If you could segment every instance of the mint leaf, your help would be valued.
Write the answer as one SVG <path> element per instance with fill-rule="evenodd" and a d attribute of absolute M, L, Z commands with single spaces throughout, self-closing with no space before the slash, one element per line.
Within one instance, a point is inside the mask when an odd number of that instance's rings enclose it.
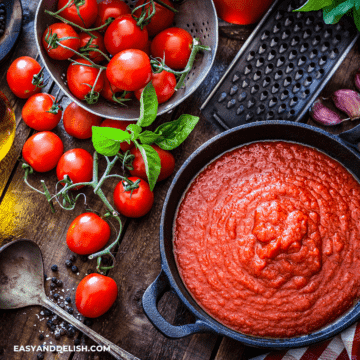
<path fill-rule="evenodd" d="M 126 128 L 131 134 L 131 140 L 133 141 L 137 139 L 138 139 L 140 132 L 141 134 L 142 129 L 141 127 L 135 124 L 131 124 Z"/>
<path fill-rule="evenodd" d="M 130 142 L 130 135 L 128 132 L 118 129 L 103 127 L 97 127 L 93 126 L 92 129 L 92 139 L 93 145 L 96 151 L 101 154 L 105 156 L 115 156 L 119 152 L 120 148 L 120 143 L 124 141 Z"/>
<path fill-rule="evenodd" d="M 328 24 L 334 24 L 338 22 L 344 14 L 345 14 L 354 7 L 354 0 L 348 0 L 340 2 L 341 1 L 337 0 L 332 5 L 328 6 L 323 9 L 323 18 L 325 23 Z"/>
<path fill-rule="evenodd" d="M 144 144 L 142 145 L 138 145 L 138 148 L 140 151 L 144 161 L 146 173 L 147 174 L 149 185 L 152 192 L 153 190 L 160 173 L 161 167 L 161 161 L 159 156 L 157 152 L 150 145 Z"/>
<path fill-rule="evenodd" d="M 137 122 L 137 125 L 144 127 L 151 125 L 156 118 L 158 109 L 158 102 L 156 92 L 151 82 L 144 88 L 140 100 L 140 116 Z"/>
<path fill-rule="evenodd" d="M 151 131 L 145 130 L 147 131 L 142 132 L 139 136 L 139 140 L 140 140 L 142 144 L 148 144 L 148 145 L 152 144 L 161 137 L 161 134 L 158 134 Z"/>
<path fill-rule="evenodd" d="M 165 150 L 171 150 L 179 146 L 188 136 L 194 128 L 198 122 L 200 118 L 190 115 L 185 114 L 180 116 L 180 118 L 174 121 L 160 126 L 156 129 L 155 133 L 161 133 L 161 138 L 155 142 L 159 147 Z"/>
<path fill-rule="evenodd" d="M 301 11 L 305 12 L 312 11 L 317 11 L 327 6 L 331 6 L 333 2 L 333 0 L 308 0 L 303 6 L 298 9 L 294 10 L 295 11 Z"/>

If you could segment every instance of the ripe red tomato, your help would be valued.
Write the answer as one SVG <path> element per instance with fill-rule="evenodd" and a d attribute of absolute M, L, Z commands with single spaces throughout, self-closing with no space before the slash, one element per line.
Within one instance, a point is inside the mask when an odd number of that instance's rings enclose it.
<path fill-rule="evenodd" d="M 40 172 L 46 172 L 51 170 L 56 167 L 57 164 L 63 153 L 64 148 L 63 143 L 59 137 L 55 134 L 48 131 L 44 131 L 35 134 L 28 139 L 25 143 L 22 150 L 22 155 L 24 159 L 35 171 Z"/>
<path fill-rule="evenodd" d="M 164 70 L 160 73 L 152 74 L 152 83 L 155 89 L 159 105 L 163 103 L 170 99 L 175 92 L 176 83 L 176 79 L 175 75 Z M 144 89 L 142 89 L 135 91 L 135 96 L 139 101 L 143 90 Z"/>
<path fill-rule="evenodd" d="M 151 53 L 153 57 L 157 57 L 163 59 L 165 56 L 165 61 L 166 65 L 175 70 L 180 70 L 185 68 L 189 59 L 191 53 L 193 40 L 192 36 L 185 30 L 180 28 L 173 27 L 165 30 L 158 34 L 153 40 L 151 46 Z"/>
<path fill-rule="evenodd" d="M 78 105 L 74 101 L 67 106 L 64 112 L 63 120 L 63 124 L 65 129 L 68 134 L 76 138 L 81 139 L 89 139 L 92 135 L 92 126 L 100 126 L 102 119 L 101 117 L 91 113 L 87 111 Z"/>
<path fill-rule="evenodd" d="M 77 7 L 73 1 L 70 6 L 69 6 L 58 14 L 67 20 L 68 20 L 80 26 L 85 28 L 89 28 L 95 21 L 98 14 L 98 5 L 96 0 L 83 0 L 82 5 Z M 59 0 L 57 8 L 59 10 L 63 8 L 68 2 L 68 0 Z"/>
<path fill-rule="evenodd" d="M 151 80 L 152 72 L 149 58 L 143 51 L 135 49 L 128 49 L 130 50 L 125 50 L 117 54 L 112 58 L 107 67 L 106 75 L 111 84 L 127 91 L 134 91 L 144 87 Z"/>
<path fill-rule="evenodd" d="M 116 282 L 111 278 L 99 274 L 93 273 L 82 279 L 77 288 L 75 296 L 75 304 L 78 311 L 84 316 L 90 318 L 95 318 L 100 316 L 107 312 L 114 303 L 118 294 L 118 288 Z"/>
<path fill-rule="evenodd" d="M 175 167 L 175 159 L 172 154 L 168 151 L 162 149 L 154 144 L 150 146 L 153 147 L 159 155 L 161 163 L 161 171 L 157 181 L 161 181 L 165 179 L 170 176 L 173 172 Z M 146 170 L 145 169 L 145 165 L 141 153 L 137 148 L 134 148 L 129 151 L 135 156 L 132 165 L 134 169 L 130 171 L 131 175 L 139 177 L 143 179 L 147 180 Z"/>
<path fill-rule="evenodd" d="M 103 248 L 107 243 L 110 237 L 111 233 L 110 227 L 107 222 L 94 213 L 88 212 L 90 213 L 84 213 L 75 218 L 68 229 L 66 239 L 67 244 L 70 250 L 75 253 L 81 255 L 88 255 L 96 252 Z"/>
<path fill-rule="evenodd" d="M 76 60 L 80 63 L 85 65 L 70 64 L 67 71 L 67 78 L 68 86 L 72 94 L 79 99 L 84 100 L 87 95 L 91 92 L 91 87 L 94 87 L 94 91 L 100 93 L 103 87 L 104 83 L 104 72 L 101 73 L 95 87 L 94 84 L 100 70 L 92 67 L 86 66 L 91 64 L 89 61 L 82 59 L 80 60 Z"/>
<path fill-rule="evenodd" d="M 44 93 L 40 93 L 31 96 L 27 101 L 24 106 L 22 110 L 22 118 L 27 125 L 33 129 L 40 131 L 47 131 L 51 130 L 57 126 L 61 119 L 62 113 L 62 107 L 55 103 L 55 96 Z"/>
<path fill-rule="evenodd" d="M 116 209 L 123 215 L 127 217 L 136 218 L 142 217 L 149 212 L 153 204 L 154 200 L 154 196 L 148 184 L 145 180 L 141 179 L 138 188 L 132 191 L 125 191 L 123 181 L 120 181 L 115 188 L 113 196 Z M 129 180 L 135 182 L 140 179 L 138 177 L 130 177 Z"/>
<path fill-rule="evenodd" d="M 63 23 L 56 23 L 49 26 L 45 31 L 42 37 L 42 43 L 44 48 L 46 52 L 52 59 L 59 60 L 65 60 L 72 57 L 74 54 L 74 52 L 70 50 L 65 48 L 58 44 L 59 43 L 63 45 L 76 51 L 78 51 L 80 44 L 80 40 L 78 35 L 74 29 L 70 25 Z"/>
<path fill-rule="evenodd" d="M 147 26 L 148 34 L 152 37 L 156 35 L 167 28 L 171 26 L 174 20 L 175 14 L 174 12 L 155 2 L 155 15 L 151 18 L 150 22 Z M 147 12 L 150 5 L 147 0 L 141 0 L 136 3 L 136 7 L 140 6 L 146 3 L 145 8 Z M 138 9 L 134 14 L 138 19 L 141 15 L 143 9 Z M 163 0 L 163 2 L 172 7 L 174 7 L 173 3 L 169 0 Z"/>
<path fill-rule="evenodd" d="M 142 31 L 135 21 L 130 14 L 126 14 L 128 15 L 123 15 L 115 19 L 108 27 L 105 33 L 104 40 L 106 49 L 111 55 L 115 55 L 120 52 L 127 49 L 142 49 L 146 46 L 148 39 L 148 34 L 145 26 Z"/>
<path fill-rule="evenodd" d="M 101 127 L 107 127 L 116 128 L 125 131 L 127 126 L 131 124 L 136 124 L 136 122 L 134 121 L 123 121 L 108 119 L 106 119 L 102 122 Z M 127 142 L 122 142 L 120 145 L 120 149 L 124 152 L 125 152 L 133 147 L 134 147 L 134 143 L 132 142 L 131 141 L 129 145 Z"/>
<path fill-rule="evenodd" d="M 123 15 L 127 14 L 131 14 L 131 10 L 129 6 L 122 0 L 102 0 L 98 5 L 98 15 L 95 23 L 95 27 L 99 27 L 104 24 L 109 17 L 111 17 L 115 19 L 120 16 Z M 107 30 L 106 29 L 106 28 L 102 30 L 103 31 Z"/>
<path fill-rule="evenodd" d="M 106 50 L 103 37 L 98 31 L 93 31 L 90 33 L 97 37 L 92 39 L 90 44 L 90 48 L 100 49 L 99 50 L 106 54 Z M 88 54 L 84 54 L 91 60 L 95 63 L 98 64 L 105 60 L 105 57 L 100 53 L 96 51 L 89 51 Z M 84 32 L 79 33 L 80 43 L 80 49 L 86 46 L 91 38 L 90 35 Z M 82 58 L 80 57 L 75 55 L 74 59 L 77 60 Z"/>
<path fill-rule="evenodd" d="M 67 174 L 74 184 L 85 182 L 90 182 L 92 178 L 93 172 L 93 158 L 91 154 L 83 149 L 77 148 L 68 151 L 63 154 L 58 162 L 56 171 L 58 180 L 62 181 Z M 79 186 L 75 189 L 79 189 L 83 186 Z"/>
<path fill-rule="evenodd" d="M 141 50 L 145 52 L 150 58 L 151 54 L 151 45 L 152 41 L 149 39 L 146 44 L 144 48 L 142 49 Z"/>
<path fill-rule="evenodd" d="M 37 61 L 30 57 L 26 56 L 22 56 L 14 60 L 10 66 L 7 72 L 7 82 L 11 90 L 17 97 L 21 98 L 26 99 L 35 94 L 40 92 L 42 83 L 37 85 L 34 80 L 34 76 L 38 74 L 41 70 L 41 66 Z"/>
<path fill-rule="evenodd" d="M 113 100 L 114 93 L 116 97 L 122 97 L 124 90 L 120 89 L 113 85 L 109 82 L 106 76 L 104 76 L 104 86 L 100 94 L 107 100 L 111 102 L 116 103 L 117 102 Z M 125 95 L 124 99 L 128 99 L 132 98 L 133 92 L 129 92 Z"/>

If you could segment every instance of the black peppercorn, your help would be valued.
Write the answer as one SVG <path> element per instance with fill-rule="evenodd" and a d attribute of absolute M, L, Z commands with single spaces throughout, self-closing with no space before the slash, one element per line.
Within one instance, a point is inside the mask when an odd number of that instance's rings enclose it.
<path fill-rule="evenodd" d="M 92 326 L 93 325 L 93 321 L 90 319 L 85 319 L 84 324 L 87 326 Z"/>
<path fill-rule="evenodd" d="M 68 295 L 65 299 L 65 300 L 67 303 L 71 303 L 71 299 Z"/>
<path fill-rule="evenodd" d="M 51 316 L 52 312 L 47 309 L 44 310 L 44 315 L 47 316 Z"/>
<path fill-rule="evenodd" d="M 53 333 L 56 329 L 56 325 L 53 324 L 50 328 L 50 329 Z"/>
<path fill-rule="evenodd" d="M 57 265 L 53 265 L 52 264 L 51 269 L 53 272 L 57 272 L 58 270 L 58 266 Z"/>
<path fill-rule="evenodd" d="M 60 335 L 63 336 L 66 334 L 66 330 L 63 328 L 61 328 L 60 331 Z"/>
<path fill-rule="evenodd" d="M 74 310 L 72 307 L 68 307 L 67 310 L 67 311 L 69 314 L 73 314 Z"/>
<path fill-rule="evenodd" d="M 44 335 L 43 334 L 39 334 L 38 338 L 40 341 L 44 339 Z"/>
<path fill-rule="evenodd" d="M 66 267 L 72 267 L 73 264 L 71 260 L 66 260 L 65 263 Z"/>
<path fill-rule="evenodd" d="M 74 340 L 74 345 L 80 345 L 81 342 L 79 338 L 78 338 Z"/>
<path fill-rule="evenodd" d="M 47 274 L 44 274 L 44 279 L 46 282 L 47 278 Z"/>
<path fill-rule="evenodd" d="M 54 299 L 57 300 L 61 297 L 60 296 L 58 293 L 55 293 L 53 296 Z"/>
<path fill-rule="evenodd" d="M 52 283 L 56 284 L 57 282 L 57 278 L 56 277 L 52 277 L 51 282 L 52 280 Z"/>
<path fill-rule="evenodd" d="M 74 266 L 72 266 L 71 270 L 73 273 L 77 273 L 78 272 L 78 268 L 75 264 Z"/>
<path fill-rule="evenodd" d="M 76 256 L 75 255 L 71 255 L 69 259 L 71 260 L 69 261 L 75 262 L 76 260 Z"/>
<path fill-rule="evenodd" d="M 63 285 L 63 284 L 62 280 L 57 280 L 57 284 L 55 284 L 59 287 L 62 287 Z"/>
<path fill-rule="evenodd" d="M 53 324 L 52 320 L 49 320 L 47 321 L 47 325 L 50 329 Z"/>
<path fill-rule="evenodd" d="M 44 358 L 44 357 L 43 353 L 39 353 L 37 356 L 37 359 L 39 360 L 43 360 Z"/>
<path fill-rule="evenodd" d="M 55 339 L 58 340 L 59 340 L 61 336 L 60 333 L 61 332 L 56 332 L 55 335 Z"/>
<path fill-rule="evenodd" d="M 70 337 L 74 337 L 75 333 L 75 329 L 73 328 L 69 328 L 67 331 L 67 336 Z"/>
<path fill-rule="evenodd" d="M 52 290 L 56 288 L 58 286 L 54 283 L 52 283 L 51 282 L 50 287 Z"/>
<path fill-rule="evenodd" d="M 87 255 L 83 255 L 80 257 L 81 261 L 86 262 L 88 261 L 88 259 Z"/>

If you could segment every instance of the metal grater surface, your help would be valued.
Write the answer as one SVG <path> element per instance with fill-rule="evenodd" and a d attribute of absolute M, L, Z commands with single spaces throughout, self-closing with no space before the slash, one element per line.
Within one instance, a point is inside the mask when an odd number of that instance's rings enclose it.
<path fill-rule="evenodd" d="M 224 75 L 202 106 L 201 111 L 209 119 L 214 118 L 225 128 L 231 128 L 251 122 L 265 120 L 281 120 L 300 121 L 357 40 L 359 34 L 351 18 L 344 17 L 344 21 L 335 25 L 326 25 L 323 21 L 321 11 L 306 13 L 292 11 L 304 4 L 304 0 L 277 0 L 272 6 L 249 38 L 240 50 Z"/>

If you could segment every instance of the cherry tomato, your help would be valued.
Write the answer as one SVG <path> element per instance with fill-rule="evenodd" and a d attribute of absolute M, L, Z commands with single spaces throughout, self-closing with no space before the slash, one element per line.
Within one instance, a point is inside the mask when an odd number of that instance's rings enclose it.
<path fill-rule="evenodd" d="M 102 122 L 101 127 L 108 127 L 120 129 L 124 131 L 125 131 L 128 125 L 132 124 L 136 124 L 136 122 L 134 121 L 123 121 L 108 119 L 106 119 Z M 120 149 L 124 152 L 125 152 L 133 147 L 134 147 L 134 143 L 132 142 L 131 141 L 129 145 L 127 142 L 122 142 L 120 145 Z"/>
<path fill-rule="evenodd" d="M 137 21 L 133 19 L 131 15 L 123 15 L 115 19 L 108 27 L 105 33 L 104 40 L 106 49 L 111 55 L 115 55 L 120 52 L 127 49 L 142 49 L 146 46 L 148 39 L 148 34 L 145 26 L 142 31 L 139 26 L 137 26 Z"/>
<path fill-rule="evenodd" d="M 150 22 L 147 26 L 148 34 L 152 37 L 156 35 L 167 28 L 171 26 L 174 20 L 175 14 L 174 12 L 155 2 L 155 15 L 151 18 Z M 140 6 L 147 3 L 145 6 L 146 12 L 150 6 L 148 0 L 141 0 L 136 3 L 136 7 Z M 141 15 L 143 9 L 138 9 L 134 14 L 138 19 Z M 172 7 L 175 7 L 170 0 L 163 0 L 163 2 Z"/>
<path fill-rule="evenodd" d="M 27 125 L 33 129 L 40 131 L 47 131 L 51 130 L 57 126 L 61 119 L 62 113 L 62 109 L 60 105 L 55 103 L 55 96 L 44 93 L 40 93 L 31 96 L 27 101 L 24 106 L 22 110 L 22 118 Z"/>
<path fill-rule="evenodd" d="M 94 213 L 88 212 L 90 213 L 84 213 L 75 218 L 71 224 L 67 232 L 66 241 L 70 250 L 75 253 L 81 255 L 88 255 L 96 252 L 103 248 L 109 240 L 111 233 L 110 227 L 107 222 Z"/>
<path fill-rule="evenodd" d="M 115 19 L 120 16 L 123 15 L 127 14 L 131 14 L 131 10 L 129 6 L 122 0 L 102 0 L 98 5 L 98 15 L 95 23 L 95 27 L 99 27 L 104 24 L 109 17 L 111 17 Z M 106 28 L 101 30 L 105 32 Z"/>
<path fill-rule="evenodd" d="M 152 41 L 149 39 L 146 44 L 144 48 L 142 49 L 141 50 L 145 52 L 150 58 L 151 54 L 151 45 Z"/>
<path fill-rule="evenodd" d="M 135 49 L 128 49 L 130 50 L 125 50 L 117 54 L 112 58 L 107 67 L 106 75 L 111 84 L 127 91 L 134 91 L 144 87 L 151 80 L 152 72 L 149 58 L 143 51 Z"/>
<path fill-rule="evenodd" d="M 59 60 L 65 60 L 72 57 L 75 53 L 72 50 L 79 51 L 78 50 L 80 46 L 80 40 L 78 35 L 74 29 L 70 25 L 63 23 L 56 23 L 49 26 L 45 31 L 42 37 L 42 43 L 44 48 L 46 52 L 52 59 Z M 58 44 L 59 43 L 73 50 L 66 49 Z"/>
<path fill-rule="evenodd" d="M 77 288 L 75 296 L 75 304 L 78 311 L 84 316 L 90 318 L 95 318 L 101 316 L 109 310 L 116 300 L 118 293 L 118 288 L 116 283 L 113 279 L 106 276 L 95 273 L 93 273 L 82 279 Z"/>
<path fill-rule="evenodd" d="M 93 159 L 91 154 L 83 149 L 78 148 L 67 151 L 63 154 L 58 162 L 56 171 L 57 173 L 57 177 L 59 181 L 63 180 L 65 175 L 68 175 L 74 184 L 85 182 L 90 182 L 92 178 L 93 172 Z M 76 187 L 76 189 L 80 189 L 83 185 Z"/>
<path fill-rule="evenodd" d="M 93 48 L 98 49 L 104 53 L 106 53 L 106 50 L 103 37 L 98 31 L 93 31 L 90 33 L 97 37 L 92 39 L 90 43 L 90 48 Z M 94 63 L 98 64 L 105 60 L 105 57 L 100 53 L 96 51 L 89 51 L 88 55 L 87 55 Z M 86 47 L 90 39 L 91 38 L 89 34 L 82 32 L 79 34 L 80 42 L 80 48 Z M 75 59 L 81 58 L 79 57 L 75 57 Z"/>
<path fill-rule="evenodd" d="M 157 152 L 160 158 L 161 164 L 161 171 L 157 181 L 163 180 L 170 176 L 173 172 L 175 167 L 175 160 L 172 154 L 168 151 L 162 149 L 158 146 L 153 144 L 152 146 Z M 132 164 L 133 168 L 130 172 L 132 176 L 136 176 L 147 180 L 146 170 L 145 169 L 145 165 L 141 153 L 137 148 L 134 148 L 129 151 L 135 156 Z"/>
<path fill-rule="evenodd" d="M 92 135 L 92 126 L 100 126 L 102 119 L 101 117 L 91 113 L 87 111 L 78 105 L 74 101 L 67 106 L 64 112 L 63 120 L 63 124 L 65 129 L 68 134 L 76 138 L 81 139 L 89 139 Z"/>
<path fill-rule="evenodd" d="M 98 93 L 102 90 L 104 83 L 104 72 L 101 73 L 95 86 L 94 85 L 97 77 L 100 70 L 96 68 L 92 67 L 86 66 L 91 64 L 89 61 L 83 59 L 79 60 L 76 60 L 80 63 L 85 65 L 70 64 L 67 71 L 67 76 L 68 86 L 73 95 L 82 100 L 86 99 L 86 98 L 91 91 L 91 87 L 94 87 L 94 91 Z"/>
<path fill-rule="evenodd" d="M 113 98 L 114 93 L 117 98 L 131 99 L 133 94 L 133 92 L 127 92 L 124 97 L 124 90 L 120 89 L 113 85 L 109 82 L 106 76 L 104 76 L 104 86 L 100 94 L 107 100 L 114 103 L 117 103 Z"/>
<path fill-rule="evenodd" d="M 83 0 L 83 4 L 77 7 L 73 1 L 70 5 L 58 14 L 67 20 L 72 22 L 82 27 L 89 28 L 95 21 L 98 14 L 98 5 L 96 0 Z M 57 8 L 59 10 L 63 8 L 68 2 L 68 0 L 59 0 Z"/>
<path fill-rule="evenodd" d="M 190 56 L 192 48 L 193 39 L 191 35 L 185 30 L 180 28 L 173 27 L 165 30 L 158 34 L 153 40 L 151 46 L 151 53 L 153 57 L 157 57 L 162 59 L 165 58 L 166 65 L 175 70 L 181 70 L 186 66 Z"/>
<path fill-rule="evenodd" d="M 22 150 L 22 155 L 24 159 L 35 171 L 40 172 L 46 172 L 51 170 L 56 167 L 57 164 L 63 153 L 64 148 L 63 143 L 59 137 L 55 134 L 48 131 L 44 131 L 35 134 L 28 139 L 25 143 Z"/>
<path fill-rule="evenodd" d="M 146 181 L 137 177 L 130 177 L 129 180 L 135 182 L 140 179 L 139 187 L 131 192 L 132 191 L 126 191 L 124 186 L 123 181 L 120 181 L 115 188 L 113 196 L 116 209 L 122 214 L 127 217 L 136 218 L 142 217 L 149 212 L 153 204 L 154 200 L 154 195 Z"/>
<path fill-rule="evenodd" d="M 38 75 L 41 70 L 41 66 L 37 61 L 30 57 L 26 56 L 22 56 L 14 60 L 10 66 L 7 72 L 7 82 L 11 90 L 17 97 L 21 98 L 26 99 L 35 94 L 41 92 L 42 82 L 38 84 L 34 76 Z"/>
<path fill-rule="evenodd" d="M 175 75 L 164 70 L 160 73 L 153 74 L 152 79 L 152 83 L 155 89 L 159 104 L 163 103 L 170 99 L 175 92 L 176 83 L 176 79 Z M 139 101 L 143 90 L 144 89 L 142 89 L 135 91 L 135 96 Z"/>

